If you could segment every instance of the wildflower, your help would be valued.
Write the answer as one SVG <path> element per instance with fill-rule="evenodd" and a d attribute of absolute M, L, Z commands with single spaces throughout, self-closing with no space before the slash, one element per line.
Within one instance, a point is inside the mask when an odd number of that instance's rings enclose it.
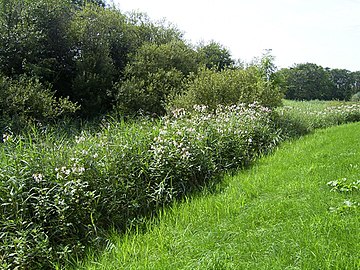
<path fill-rule="evenodd" d="M 186 113 L 186 111 L 182 108 L 178 109 L 177 109 L 173 111 L 172 112 L 172 113 L 174 117 L 175 118 L 179 118 L 185 115 Z"/>
<path fill-rule="evenodd" d="M 83 167 L 78 167 L 80 168 L 76 167 L 73 167 L 72 170 L 73 173 L 78 173 L 80 175 L 84 173 L 85 172 L 85 168 Z"/>
<path fill-rule="evenodd" d="M 37 182 L 38 183 L 42 181 L 43 179 L 43 175 L 39 173 L 37 174 L 33 174 L 32 176 L 36 183 Z"/>
<path fill-rule="evenodd" d="M 2 137 L 3 139 L 4 144 L 5 143 L 10 140 L 12 139 L 12 138 L 11 134 L 7 133 L 5 133 L 5 135 L 4 133 Z"/>
<path fill-rule="evenodd" d="M 79 138 L 79 136 L 75 136 L 75 139 L 76 143 L 80 143 L 84 141 L 85 141 L 85 137 L 84 136 L 80 136 Z"/>
<path fill-rule="evenodd" d="M 60 171 L 62 173 L 65 175 L 69 175 L 71 172 L 71 170 L 66 168 L 67 167 L 63 166 Z"/>

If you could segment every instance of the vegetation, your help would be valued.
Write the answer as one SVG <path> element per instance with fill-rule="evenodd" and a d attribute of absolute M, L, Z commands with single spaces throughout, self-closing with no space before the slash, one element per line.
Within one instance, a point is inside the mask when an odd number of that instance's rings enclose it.
<path fill-rule="evenodd" d="M 274 65 L 274 57 L 268 51 L 259 59 L 251 64 L 237 65 L 225 47 L 214 41 L 195 46 L 185 41 L 180 30 L 165 21 L 154 22 L 143 13 L 124 14 L 116 8 L 105 5 L 105 1 L 43 0 L 34 2 L 29 0 L 0 0 L 0 78 L 11 81 L 15 84 L 24 84 L 24 77 L 28 81 L 36 81 L 41 87 L 41 96 L 50 91 L 52 103 L 67 100 L 67 105 L 77 109 L 65 110 L 67 116 L 71 113 L 86 119 L 112 112 L 125 116 L 144 114 L 155 116 L 163 116 L 171 108 L 184 107 L 190 109 L 197 104 L 206 105 L 214 109 L 219 105 L 232 105 L 242 102 L 252 103 L 256 101 L 265 106 L 275 107 L 281 103 L 281 99 L 285 94 L 288 99 L 304 100 L 323 99 L 356 100 L 360 85 L 358 73 L 340 69 L 325 69 L 315 64 L 300 64 L 288 69 L 277 71 Z M 54 114 L 47 119 L 43 114 L 37 119 L 32 112 L 36 110 L 38 103 L 32 103 L 32 99 L 28 99 L 22 118 L 43 122 L 54 119 Z M 21 126 L 16 120 L 6 117 L 1 120 L 1 128 L 8 126 Z M 10 98 L 2 105 L 5 112 L 18 105 Z M 65 115 L 59 113 L 55 118 L 60 119 Z"/>
<path fill-rule="evenodd" d="M 0 128 L 5 127 L 11 130 L 18 130 L 31 122 L 40 121 L 43 123 L 53 122 L 60 117 L 69 116 L 79 109 L 77 105 L 73 103 L 67 98 L 56 98 L 53 91 L 41 84 L 39 80 L 23 75 L 16 80 L 6 77 L 0 77 Z"/>
<path fill-rule="evenodd" d="M 123 122 L 102 120 L 101 129 L 95 130 L 81 131 L 66 124 L 62 127 L 54 128 L 47 126 L 32 129 L 19 135 L 4 132 L 0 155 L 1 197 L 1 265 L 3 269 L 24 268 L 28 269 L 51 268 L 58 262 L 62 264 L 69 255 L 82 254 L 87 245 L 100 246 L 104 244 L 104 233 L 112 228 L 123 230 L 143 223 L 144 218 L 152 216 L 158 209 L 205 187 L 215 185 L 226 170 L 246 167 L 261 155 L 269 152 L 285 138 L 304 133 L 302 122 L 309 110 L 297 110 L 274 114 L 270 109 L 256 104 L 225 107 L 218 107 L 215 112 L 209 110 L 204 106 L 198 106 L 191 113 L 180 108 L 159 121 Z M 338 121 L 328 123 L 328 125 L 345 121 L 358 121 L 360 116 L 360 107 L 353 106 L 351 113 L 352 117 L 347 117 L 346 104 L 331 115 L 331 119 L 338 117 Z M 323 113 L 315 113 L 308 120 L 313 119 L 313 123 L 326 122 L 329 117 Z M 286 119 L 291 119 L 289 126 L 282 125 Z M 327 106 L 318 102 L 317 106 Z M 315 129 L 315 123 L 309 126 Z"/>
<path fill-rule="evenodd" d="M 124 14 L 114 7 L 106 7 L 103 1 L 76 1 L 64 0 L 58 1 L 0 0 L 0 73 L 2 77 L 10 79 L 15 82 L 20 81 L 24 76 L 32 81 L 36 81 L 47 89 L 51 89 L 54 99 L 67 100 L 77 107 L 77 115 L 86 118 L 97 116 L 114 111 L 124 116 L 143 114 L 162 116 L 166 113 L 169 101 L 178 96 L 189 96 L 198 82 L 208 70 L 218 74 L 212 76 L 218 85 L 216 91 L 224 91 L 220 81 L 226 82 L 230 79 L 240 81 L 234 83 L 236 94 L 227 98 L 224 105 L 232 105 L 238 102 L 242 91 L 247 97 L 250 87 L 256 84 L 251 97 L 244 100 L 252 102 L 266 94 L 268 99 L 273 99 L 272 103 L 278 103 L 282 96 L 277 87 L 270 87 L 261 75 L 261 64 L 244 69 L 235 65 L 228 50 L 214 41 L 194 46 L 184 40 L 180 31 L 167 22 L 153 22 L 143 13 Z M 37 103 L 32 104 L 28 99 L 29 110 L 35 110 Z M 9 100 L 4 106 L 12 107 L 17 106 Z M 24 112 L 27 119 L 34 116 Z M 229 73 L 239 74 L 230 78 Z M 46 121 L 42 118 L 35 120 Z M 268 104 L 258 100 L 262 104 Z"/>
<path fill-rule="evenodd" d="M 291 68 L 287 69 L 283 69 L 278 72 L 283 78 L 283 87 L 287 99 L 298 100 L 350 100 L 352 96 L 359 92 L 360 81 L 359 72 L 353 72 L 343 69 L 334 69 L 324 68 L 318 65 L 311 63 L 307 63 L 305 64 L 298 64 Z"/>
<path fill-rule="evenodd" d="M 358 254 L 360 237 L 358 225 L 360 221 L 359 209 L 359 163 L 358 134 L 360 130 L 359 123 L 318 131 L 314 134 L 296 141 L 287 142 L 273 155 L 262 159 L 252 168 L 231 176 L 225 177 L 224 182 L 218 186 L 216 194 L 207 192 L 181 203 L 176 203 L 160 212 L 159 218 L 148 222 L 146 232 L 134 231 L 123 236 L 111 235 L 106 249 L 99 257 L 97 253 L 90 254 L 85 263 L 77 264 L 77 269 L 250 269 L 358 269 L 360 265 Z"/>
<path fill-rule="evenodd" d="M 215 114 L 207 111 L 206 107 L 201 106 L 189 115 L 185 110 L 179 110 L 158 122 L 150 121 L 128 123 L 112 121 L 102 123 L 103 127 L 96 133 L 85 131 L 69 135 L 58 129 L 33 129 L 17 137 L 9 133 L 4 133 L 0 151 L 0 171 L 1 181 L 0 192 L 1 216 L 0 220 L 1 228 L 0 251 L 3 269 L 25 268 L 30 269 L 50 268 L 52 263 L 63 260 L 68 254 L 81 254 L 86 245 L 100 243 L 103 232 L 114 226 L 121 230 L 137 223 L 163 205 L 208 185 L 214 184 L 225 169 L 244 167 L 251 163 L 261 154 L 271 151 L 281 138 L 270 119 L 270 110 L 255 104 L 227 107 L 219 107 Z"/>
<path fill-rule="evenodd" d="M 212 70 L 205 68 L 201 68 L 189 81 L 183 94 L 176 97 L 170 102 L 173 106 L 183 108 L 190 109 L 197 104 L 202 104 L 207 106 L 214 111 L 219 104 L 226 105 L 232 105 L 238 103 L 251 103 L 257 101 L 262 105 L 271 108 L 275 107 L 281 104 L 281 100 L 283 95 L 277 83 L 266 79 L 261 71 L 263 67 L 254 65 L 244 69 L 225 69 L 221 71 Z"/>
<path fill-rule="evenodd" d="M 138 226 L 175 201 L 179 201 L 207 187 L 215 187 L 225 172 L 248 167 L 261 156 L 272 151 L 281 141 L 306 134 L 316 129 L 360 120 L 360 107 L 357 103 L 323 102 L 300 103 L 282 100 L 285 94 L 290 99 L 320 99 L 359 100 L 359 72 L 325 69 L 314 64 L 304 64 L 278 71 L 269 50 L 251 63 L 236 64 L 228 50 L 215 41 L 195 46 L 184 40 L 181 31 L 167 22 L 152 22 L 145 13 L 126 14 L 100 0 L 0 0 L 0 135 L 0 269 L 51 269 L 63 264 L 69 258 L 81 257 L 88 246 L 103 247 L 108 230 L 113 228 L 121 232 Z M 356 189 L 356 182 L 339 181 L 330 183 L 333 190 Z M 351 208 L 357 208 L 358 204 L 350 202 Z"/>
<path fill-rule="evenodd" d="M 283 133 L 285 137 L 298 137 L 312 132 L 316 129 L 322 128 L 326 128 L 331 126 L 343 124 L 351 122 L 357 122 L 360 118 L 359 111 L 360 107 L 358 103 L 353 103 L 334 101 L 327 101 L 329 102 L 321 101 L 297 102 L 286 100 L 283 107 L 277 108 L 275 117 L 278 127 Z"/>

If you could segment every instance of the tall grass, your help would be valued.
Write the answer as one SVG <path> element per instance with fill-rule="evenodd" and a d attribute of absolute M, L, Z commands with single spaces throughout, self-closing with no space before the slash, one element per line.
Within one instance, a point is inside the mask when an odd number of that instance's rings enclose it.
<path fill-rule="evenodd" d="M 312 132 L 317 129 L 330 127 L 336 125 L 353 122 L 356 122 L 360 120 L 360 104 L 358 103 L 343 102 L 337 101 L 293 101 L 285 100 L 283 106 L 276 109 L 277 114 L 274 119 L 278 126 L 278 127 L 282 132 L 284 137 L 298 137 Z"/>
<path fill-rule="evenodd" d="M 225 171 L 247 167 L 264 154 L 269 153 L 283 140 L 289 137 L 310 132 L 318 128 L 360 119 L 360 107 L 356 105 L 335 107 L 314 113 L 289 106 L 274 112 L 255 103 L 216 108 L 215 112 L 203 106 L 196 106 L 194 111 L 176 110 L 170 115 L 158 120 L 119 121 L 111 120 L 102 121 L 99 128 L 90 128 L 78 130 L 70 125 L 56 127 L 42 126 L 33 127 L 17 135 L 8 130 L 3 133 L 0 148 L 0 266 L 4 269 L 50 269 L 64 262 L 68 256 L 80 256 L 88 246 L 99 247 L 106 243 L 105 232 L 112 228 L 122 231 L 141 224 L 164 206 L 217 183 Z"/>
<path fill-rule="evenodd" d="M 233 176 L 226 177 L 216 193 L 204 193 L 180 204 L 176 203 L 162 211 L 160 217 L 152 222 L 148 222 L 148 230 L 144 232 L 133 232 L 120 237 L 115 234 L 110 239 L 106 250 L 99 256 L 95 253 L 89 254 L 85 263 L 78 264 L 77 269 L 260 269 L 359 269 L 360 263 L 358 252 L 360 245 L 360 235 L 358 226 L 360 219 L 358 203 L 360 200 L 358 188 L 360 155 L 359 150 L 359 140 L 360 124 L 352 124 L 320 131 L 299 140 L 286 143 L 273 155 L 260 160 L 258 164 Z M 340 190 L 344 185 L 343 177 L 349 179 L 345 182 L 354 187 L 347 190 Z"/>
<path fill-rule="evenodd" d="M 145 217 L 150 215 L 160 207 L 201 188 L 216 182 L 220 174 L 226 169 L 243 167 L 249 164 L 260 155 L 271 150 L 281 140 L 270 118 L 270 110 L 255 104 L 219 108 L 215 114 L 207 111 L 206 107 L 198 107 L 196 111 L 190 114 L 183 110 L 179 110 L 159 121 L 115 122 L 117 121 L 102 122 L 102 128 L 97 132 L 82 131 L 71 136 L 56 130 L 34 128 L 17 136 L 7 132 L 3 134 L 3 142 L 0 148 L 0 184 L 1 224 L 0 253 L 1 265 L 3 269 L 46 269 L 53 268 L 55 263 L 63 261 L 68 255 L 81 255 L 87 245 L 97 246 L 104 243 L 103 232 L 112 227 L 122 230 L 138 224 Z"/>

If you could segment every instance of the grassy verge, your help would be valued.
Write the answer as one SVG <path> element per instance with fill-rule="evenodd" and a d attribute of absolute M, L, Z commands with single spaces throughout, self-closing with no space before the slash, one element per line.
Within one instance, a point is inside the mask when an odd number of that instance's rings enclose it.
<path fill-rule="evenodd" d="M 100 129 L 91 128 L 87 131 L 65 133 L 60 128 L 38 127 L 14 136 L 10 131 L 3 134 L 0 151 L 0 269 L 52 269 L 56 262 L 62 263 L 67 256 L 80 256 L 87 247 L 101 247 L 104 243 L 104 233 L 114 226 L 119 232 L 142 222 L 144 218 L 152 215 L 158 210 L 174 201 L 216 183 L 223 172 L 229 169 L 243 168 L 252 163 L 262 154 L 271 151 L 282 138 L 270 118 L 270 110 L 255 104 L 218 108 L 216 114 L 201 106 L 190 114 L 182 110 L 175 111 L 173 115 L 154 121 L 146 120 L 130 122 L 104 121 Z"/>
<path fill-rule="evenodd" d="M 170 115 L 159 120 L 139 119 L 135 121 L 102 120 L 100 126 L 92 125 L 80 130 L 66 122 L 56 126 L 34 126 L 15 135 L 9 128 L 1 135 L 0 148 L 0 269 L 53 269 L 56 263 L 62 264 L 67 258 L 81 256 L 87 248 L 102 248 L 109 228 L 115 227 L 120 233 L 141 224 L 163 207 L 216 184 L 224 172 L 248 167 L 256 161 L 258 157 L 270 152 L 283 140 L 311 132 L 317 128 L 360 120 L 360 105 L 317 102 L 303 103 L 290 104 L 273 112 L 256 104 L 219 107 L 215 113 L 202 106 L 197 106 L 194 111 L 176 110 Z M 351 183 L 342 180 L 334 183 L 333 189 L 353 188 Z"/>
<path fill-rule="evenodd" d="M 109 242 L 107 250 L 96 260 L 94 255 L 89 255 L 87 262 L 77 266 L 78 269 L 269 269 L 359 269 L 360 263 L 358 253 L 360 249 L 359 212 L 356 202 L 360 201 L 359 191 L 334 188 L 334 183 L 327 182 L 347 178 L 350 183 L 359 180 L 360 164 L 360 141 L 358 137 L 360 130 L 360 124 L 351 124 L 318 131 L 295 142 L 287 142 L 273 155 L 263 159 L 251 169 L 225 179 L 216 194 L 206 194 L 164 210 L 158 220 L 148 224 L 147 232 L 130 233 L 123 237 L 114 237 Z"/>

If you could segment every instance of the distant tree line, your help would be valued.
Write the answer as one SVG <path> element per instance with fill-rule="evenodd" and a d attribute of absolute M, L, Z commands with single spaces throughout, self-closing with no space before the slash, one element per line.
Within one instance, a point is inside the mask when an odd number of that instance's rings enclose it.
<path fill-rule="evenodd" d="M 283 79 L 282 84 L 283 90 L 286 94 L 285 97 L 289 99 L 298 100 L 312 100 L 316 99 L 321 100 L 346 100 L 344 101 L 352 100 L 356 101 L 359 100 L 360 86 L 360 71 L 354 72 L 344 69 L 337 69 L 323 68 L 322 66 L 311 63 L 306 63 L 304 64 L 297 64 L 290 68 L 283 69 L 278 71 L 278 75 Z"/>

